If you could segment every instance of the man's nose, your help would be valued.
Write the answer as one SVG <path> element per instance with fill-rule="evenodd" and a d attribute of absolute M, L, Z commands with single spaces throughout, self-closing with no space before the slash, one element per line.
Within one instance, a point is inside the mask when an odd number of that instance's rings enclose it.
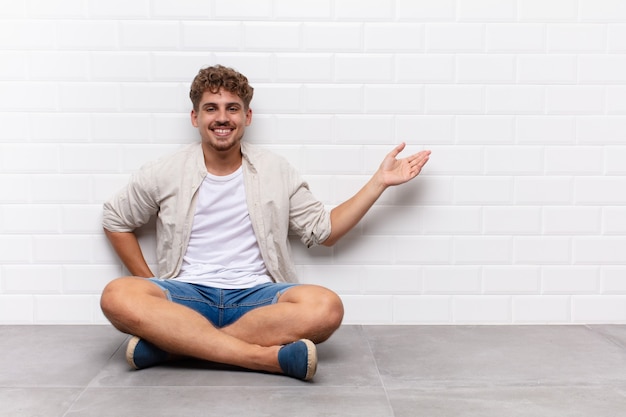
<path fill-rule="evenodd" d="M 216 118 L 218 123 L 222 122 L 223 123 L 227 122 L 228 120 L 228 114 L 226 110 L 227 109 L 219 109 L 217 112 Z"/>

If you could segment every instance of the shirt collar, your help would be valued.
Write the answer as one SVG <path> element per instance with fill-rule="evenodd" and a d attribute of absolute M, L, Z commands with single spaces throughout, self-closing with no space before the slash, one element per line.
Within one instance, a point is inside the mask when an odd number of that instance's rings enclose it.
<path fill-rule="evenodd" d="M 244 162 L 250 170 L 252 172 L 256 173 L 257 171 L 254 162 L 256 156 L 257 150 L 254 145 L 249 144 L 243 140 L 241 143 L 241 151 Z M 197 151 L 196 164 L 198 169 L 202 174 L 203 179 L 207 171 L 205 164 L 203 151 L 201 141 L 197 145 Z"/>

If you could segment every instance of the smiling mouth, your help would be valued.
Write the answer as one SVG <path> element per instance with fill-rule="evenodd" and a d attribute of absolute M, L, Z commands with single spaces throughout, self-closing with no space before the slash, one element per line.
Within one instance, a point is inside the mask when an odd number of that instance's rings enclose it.
<path fill-rule="evenodd" d="M 232 128 L 215 128 L 211 129 L 215 134 L 217 136 L 227 136 L 231 134 L 233 130 Z"/>

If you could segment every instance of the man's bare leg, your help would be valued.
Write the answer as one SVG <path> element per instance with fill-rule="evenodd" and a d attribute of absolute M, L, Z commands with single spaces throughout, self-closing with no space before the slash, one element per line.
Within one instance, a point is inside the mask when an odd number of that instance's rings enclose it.
<path fill-rule="evenodd" d="M 328 339 L 336 329 L 340 326 L 344 312 L 341 300 L 335 293 L 323 287 L 312 285 L 300 285 L 288 289 L 279 298 L 276 304 L 258 308 L 247 313 L 234 323 L 222 329 L 225 333 L 247 342 L 265 346 L 281 345 L 303 338 L 309 339 L 316 343 L 320 343 Z"/>
<path fill-rule="evenodd" d="M 283 372 L 277 359 L 280 346 L 262 346 L 244 341 L 215 328 L 208 320 L 194 310 L 167 300 L 164 291 L 153 283 L 143 278 L 125 277 L 111 282 L 102 293 L 101 304 L 104 313 L 114 326 L 121 331 L 144 339 L 164 350 L 176 355 L 189 356 L 210 361 L 233 365 L 251 369 L 279 373 Z"/>

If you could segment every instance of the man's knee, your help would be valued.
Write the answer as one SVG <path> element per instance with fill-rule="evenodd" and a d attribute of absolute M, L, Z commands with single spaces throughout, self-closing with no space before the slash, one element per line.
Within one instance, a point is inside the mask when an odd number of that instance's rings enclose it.
<path fill-rule="evenodd" d="M 158 295 L 158 287 L 146 280 L 141 278 L 129 277 L 122 277 L 114 280 L 105 286 L 101 296 L 100 303 L 102 311 L 107 318 L 114 326 L 123 331 L 138 324 L 141 318 L 137 311 L 142 295 Z"/>
<path fill-rule="evenodd" d="M 330 290 L 326 289 L 316 291 L 315 303 L 311 307 L 311 315 L 317 323 L 318 329 L 314 338 L 316 343 L 320 343 L 327 340 L 341 325 L 344 315 L 344 307 L 341 299 L 337 294 Z"/>
<path fill-rule="evenodd" d="M 105 316 L 117 327 L 118 323 L 122 317 L 127 316 L 127 311 L 130 310 L 127 304 L 125 292 L 126 293 L 127 282 L 126 278 L 119 278 L 112 281 L 106 285 L 101 295 L 100 304 L 101 309 Z"/>
<path fill-rule="evenodd" d="M 342 301 L 340 297 L 335 293 L 329 290 L 325 295 L 321 303 L 323 311 L 322 313 L 329 327 L 335 330 L 340 326 L 343 319 L 344 313 L 344 309 Z"/>

